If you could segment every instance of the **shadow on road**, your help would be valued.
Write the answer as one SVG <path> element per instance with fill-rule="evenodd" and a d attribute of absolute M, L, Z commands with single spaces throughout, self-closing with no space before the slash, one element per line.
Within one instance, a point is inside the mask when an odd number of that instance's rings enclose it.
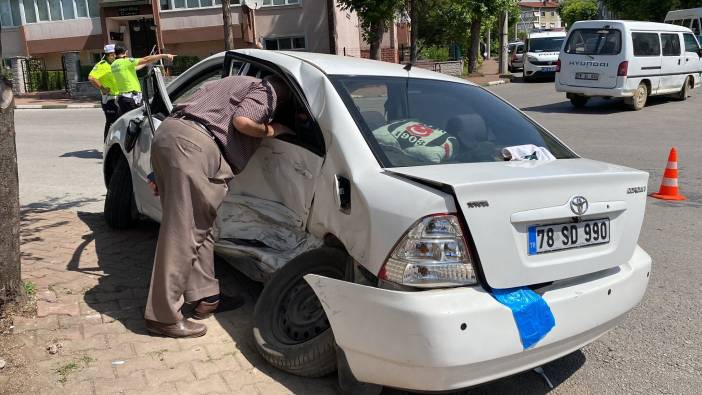
<path fill-rule="evenodd" d="M 84 159 L 103 159 L 103 153 L 95 149 L 90 149 L 88 150 L 83 150 L 64 153 L 64 154 L 59 157 L 72 157 Z"/>

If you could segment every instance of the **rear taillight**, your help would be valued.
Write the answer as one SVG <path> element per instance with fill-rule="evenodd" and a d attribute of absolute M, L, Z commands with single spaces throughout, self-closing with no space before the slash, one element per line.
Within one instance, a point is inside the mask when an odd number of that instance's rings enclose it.
<path fill-rule="evenodd" d="M 559 72 L 561 71 L 561 62 L 560 58 L 559 58 L 556 63 L 556 70 L 554 71 Z"/>
<path fill-rule="evenodd" d="M 620 63 L 618 67 L 617 76 L 627 76 L 628 72 L 628 61 L 624 61 Z"/>
<path fill-rule="evenodd" d="M 439 214 L 426 217 L 415 223 L 399 242 L 379 272 L 378 277 L 383 280 L 407 286 L 427 288 L 448 287 L 476 284 L 477 280 L 468 248 L 458 219 L 455 215 L 445 214 Z"/>

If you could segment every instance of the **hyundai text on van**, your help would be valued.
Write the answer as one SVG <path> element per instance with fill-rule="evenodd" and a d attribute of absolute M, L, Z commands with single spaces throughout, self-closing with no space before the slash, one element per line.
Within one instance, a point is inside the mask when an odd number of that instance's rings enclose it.
<path fill-rule="evenodd" d="M 673 94 L 681 100 L 686 100 L 693 88 L 699 87 L 702 76 L 702 55 L 697 39 L 690 29 L 680 26 L 650 22 L 610 21 L 578 21 L 572 26 L 560 55 L 556 80 L 556 91 L 565 93 L 575 107 L 584 107 L 590 97 L 621 97 L 635 111 L 644 107 L 650 95 Z"/>

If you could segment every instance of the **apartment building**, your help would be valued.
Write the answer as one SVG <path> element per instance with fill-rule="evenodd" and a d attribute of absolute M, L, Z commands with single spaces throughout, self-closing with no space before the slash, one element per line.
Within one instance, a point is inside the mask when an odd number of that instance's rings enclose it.
<path fill-rule="evenodd" d="M 545 1 L 522 1 L 519 3 L 520 11 L 520 21 L 517 25 L 517 31 L 528 33 L 535 30 L 553 29 L 556 30 L 564 28 L 558 11 L 559 1 Z"/>
<path fill-rule="evenodd" d="M 105 43 L 116 43 L 125 46 L 133 56 L 147 55 L 155 45 L 173 53 L 201 58 L 223 50 L 224 31 L 220 0 L 0 0 L 0 21 L 2 25 L 2 45 L 4 57 L 27 56 L 42 58 L 48 69 L 61 69 L 62 53 L 79 51 L 81 64 L 88 65 L 95 63 Z M 254 13 L 255 29 L 251 24 L 252 19 L 239 0 L 231 0 L 236 47 L 248 47 L 258 40 L 266 49 L 299 50 L 360 56 L 367 47 L 362 38 L 357 16 L 353 13 L 340 10 L 336 0 L 264 0 L 261 8 Z M 390 61 L 391 54 L 397 52 L 397 30 L 394 25 L 384 36 L 383 47 L 392 49 L 385 58 Z"/>

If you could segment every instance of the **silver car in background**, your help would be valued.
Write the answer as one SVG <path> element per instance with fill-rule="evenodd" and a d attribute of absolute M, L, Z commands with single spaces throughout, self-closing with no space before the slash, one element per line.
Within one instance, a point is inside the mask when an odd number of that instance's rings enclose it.
<path fill-rule="evenodd" d="M 513 42 L 509 44 L 508 50 L 509 52 L 509 61 L 508 68 L 510 72 L 518 71 L 523 70 L 523 58 L 525 51 L 525 46 L 523 42 Z"/>

